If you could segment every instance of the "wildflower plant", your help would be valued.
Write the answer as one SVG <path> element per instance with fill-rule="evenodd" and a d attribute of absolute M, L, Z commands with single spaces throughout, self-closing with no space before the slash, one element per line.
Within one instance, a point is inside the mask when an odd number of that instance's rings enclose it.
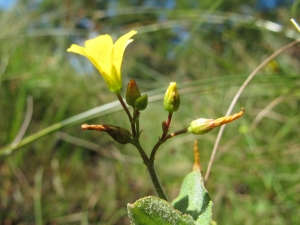
<path fill-rule="evenodd" d="M 128 44 L 132 42 L 132 38 L 137 32 L 133 30 L 120 37 L 114 44 L 110 35 L 101 35 L 93 39 L 86 41 L 84 47 L 73 44 L 67 51 L 83 55 L 88 58 L 99 71 L 111 92 L 115 93 L 127 116 L 131 126 L 130 129 L 108 124 L 93 125 L 83 124 L 81 129 L 88 130 L 93 130 L 105 132 L 109 135 L 117 142 L 121 144 L 131 144 L 137 149 L 147 169 L 156 192 L 159 198 L 149 196 L 138 200 L 133 204 L 128 204 L 128 213 L 132 224 L 198 224 L 205 225 L 213 224 L 212 218 L 212 202 L 209 195 L 204 186 L 204 182 L 200 170 L 201 166 L 198 160 L 198 151 L 197 146 L 194 147 L 195 157 L 194 171 L 187 175 L 182 184 L 179 196 L 170 203 L 159 181 L 154 165 L 156 154 L 161 145 L 173 137 L 188 133 L 199 135 L 205 134 L 214 128 L 230 122 L 242 116 L 244 112 L 244 109 L 234 115 L 222 117 L 217 119 L 208 119 L 202 118 L 194 120 L 186 127 L 173 132 L 169 131 L 173 113 L 179 110 L 180 104 L 180 96 L 176 82 L 171 82 L 165 93 L 163 105 L 167 115 L 166 121 L 162 121 L 161 135 L 157 142 L 152 148 L 150 155 L 147 155 L 142 143 L 142 137 L 139 125 L 140 121 L 140 113 L 147 108 L 148 102 L 148 97 L 146 94 L 142 95 L 134 79 L 130 80 L 127 86 L 125 97 L 126 103 L 125 103 L 121 94 L 122 82 L 121 68 L 124 52 Z"/>

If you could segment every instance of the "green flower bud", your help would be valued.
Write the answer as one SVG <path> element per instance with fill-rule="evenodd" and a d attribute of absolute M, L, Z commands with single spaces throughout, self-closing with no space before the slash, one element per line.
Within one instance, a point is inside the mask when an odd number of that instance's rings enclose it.
<path fill-rule="evenodd" d="M 142 110 L 146 109 L 146 108 L 148 104 L 148 98 L 147 94 L 145 94 L 136 99 L 135 104 L 135 108 L 138 110 Z"/>
<path fill-rule="evenodd" d="M 188 126 L 188 131 L 192 133 L 197 135 L 202 134 L 204 134 L 208 132 L 214 128 L 215 128 L 215 120 L 213 119 L 209 119 L 202 118 L 195 120 L 191 122 L 189 128 Z"/>
<path fill-rule="evenodd" d="M 172 113 L 178 110 L 179 109 L 180 101 L 180 97 L 177 88 L 176 82 L 171 82 L 165 94 L 164 99 L 164 106 L 165 110 L 171 113 Z"/>
<path fill-rule="evenodd" d="M 242 108 L 240 112 L 227 116 L 222 117 L 215 119 L 208 119 L 202 118 L 195 120 L 191 122 L 189 128 L 188 126 L 188 131 L 193 133 L 194 134 L 204 134 L 208 132 L 214 128 L 231 122 L 241 117 L 244 113 L 244 108 Z"/>
<path fill-rule="evenodd" d="M 126 98 L 125 96 L 127 104 L 133 107 L 134 107 L 136 99 L 137 100 L 140 96 L 141 98 L 141 95 L 138 87 L 134 79 L 131 79 L 128 84 L 126 94 Z"/>

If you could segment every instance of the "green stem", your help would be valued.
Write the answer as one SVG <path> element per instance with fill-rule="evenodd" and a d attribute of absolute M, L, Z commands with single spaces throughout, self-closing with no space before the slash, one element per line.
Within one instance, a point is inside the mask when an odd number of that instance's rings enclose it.
<path fill-rule="evenodd" d="M 139 139 L 140 135 L 139 119 L 139 115 L 140 115 L 139 111 L 135 110 L 134 109 L 134 114 L 133 119 L 135 122 L 136 127 L 137 139 Z"/>
<path fill-rule="evenodd" d="M 149 159 L 142 147 L 141 147 L 140 143 L 134 140 L 132 140 L 131 143 L 133 145 L 137 148 L 142 158 L 144 163 L 146 166 L 151 179 L 153 185 L 157 194 L 160 198 L 166 200 L 167 202 L 167 198 L 164 192 L 160 183 L 154 167 L 154 160 Z"/>
<path fill-rule="evenodd" d="M 149 161 L 151 162 L 147 165 L 146 163 L 147 169 L 148 171 L 152 182 L 157 193 L 160 198 L 165 200 L 168 201 L 166 196 L 158 179 L 158 177 L 156 173 L 154 165 L 154 161 Z"/>
<path fill-rule="evenodd" d="M 138 141 L 132 139 L 130 143 L 135 146 L 138 150 L 142 158 L 145 165 L 147 165 L 150 161 L 149 157 L 147 155 L 143 149 Z"/>
<path fill-rule="evenodd" d="M 43 173 L 44 169 L 41 167 L 39 167 L 36 172 L 35 175 L 34 182 L 35 180 L 34 191 L 34 207 L 35 221 L 37 225 L 41 225 L 43 224 L 42 215 L 42 205 L 41 201 L 42 191 L 42 183 Z"/>
<path fill-rule="evenodd" d="M 164 141 L 163 137 L 161 138 L 160 138 L 153 148 L 151 152 L 150 159 L 150 160 L 154 161 L 155 159 L 155 155 L 157 151 L 160 146 Z"/>
<path fill-rule="evenodd" d="M 120 93 L 116 93 L 117 97 L 126 113 L 130 121 L 132 133 L 133 137 L 137 137 L 137 135 L 135 127 L 132 116 L 131 115 L 125 103 L 124 102 L 122 97 Z"/>

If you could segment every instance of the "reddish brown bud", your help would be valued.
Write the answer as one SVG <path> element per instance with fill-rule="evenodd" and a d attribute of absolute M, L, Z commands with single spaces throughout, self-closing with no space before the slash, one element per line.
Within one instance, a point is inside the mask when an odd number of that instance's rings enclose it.
<path fill-rule="evenodd" d="M 138 87 L 134 79 L 131 79 L 128 84 L 126 94 L 126 98 L 125 96 L 127 104 L 133 107 L 135 106 L 135 102 L 141 95 Z"/>
<path fill-rule="evenodd" d="M 92 130 L 103 131 L 109 134 L 113 139 L 119 143 L 124 144 L 126 144 L 130 142 L 131 140 L 131 135 L 129 131 L 124 128 L 116 126 L 110 125 L 93 125 L 83 124 L 82 127 L 83 130 Z"/>

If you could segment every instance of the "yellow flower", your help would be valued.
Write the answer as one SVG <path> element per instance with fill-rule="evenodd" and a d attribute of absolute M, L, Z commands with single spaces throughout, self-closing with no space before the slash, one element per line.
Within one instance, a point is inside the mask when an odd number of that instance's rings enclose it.
<path fill-rule="evenodd" d="M 99 71 L 103 77 L 107 85 L 112 92 L 119 93 L 119 91 L 122 87 L 121 66 L 125 49 L 127 45 L 133 41 L 133 39 L 129 39 L 138 32 L 133 30 L 118 38 L 114 45 L 110 35 L 101 35 L 85 42 L 85 47 L 83 47 L 73 44 L 71 46 L 67 51 L 77 53 L 82 55 L 88 58 Z"/>

